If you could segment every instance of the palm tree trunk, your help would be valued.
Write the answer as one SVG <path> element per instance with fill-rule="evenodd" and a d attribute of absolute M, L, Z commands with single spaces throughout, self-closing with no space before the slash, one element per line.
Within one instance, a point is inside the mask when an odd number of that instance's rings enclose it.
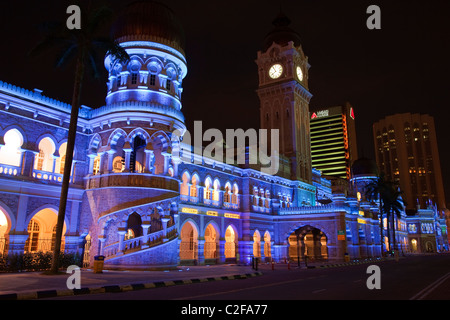
<path fill-rule="evenodd" d="M 396 227 L 395 219 L 395 215 L 393 211 L 392 213 L 392 222 L 393 238 L 393 248 L 392 248 L 394 251 L 394 253 L 397 248 L 396 247 L 396 232 L 395 232 L 396 230 L 395 225 Z"/>
<path fill-rule="evenodd" d="M 84 75 L 85 63 L 85 53 L 82 47 L 80 49 L 76 64 L 76 69 L 73 93 L 72 102 L 72 107 L 69 128 L 65 162 L 61 192 L 59 209 L 56 230 L 56 237 L 52 263 L 51 269 L 51 273 L 56 274 L 58 271 L 58 262 L 61 249 L 61 241 L 64 224 L 65 215 L 70 178 L 76 136 L 78 115 L 81 102 L 81 96 L 82 82 Z"/>

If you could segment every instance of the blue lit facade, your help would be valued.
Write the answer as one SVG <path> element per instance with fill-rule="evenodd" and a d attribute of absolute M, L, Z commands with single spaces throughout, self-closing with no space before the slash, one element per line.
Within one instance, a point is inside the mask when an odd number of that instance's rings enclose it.
<path fill-rule="evenodd" d="M 130 61 L 124 66 L 109 56 L 105 56 L 105 66 L 109 73 L 105 106 L 96 109 L 84 106 L 80 110 L 78 128 L 65 222 L 63 245 L 66 252 L 78 252 L 88 266 L 96 255 L 104 255 L 106 266 L 173 266 L 181 264 L 250 263 L 253 257 L 276 261 L 297 260 L 298 254 L 317 260 L 342 260 L 347 253 L 352 259 L 381 256 L 381 242 L 377 206 L 366 201 L 358 188 L 376 176 L 371 173 L 335 187 L 310 166 L 309 143 L 308 103 L 311 96 L 305 83 L 289 82 L 282 85 L 283 99 L 291 99 L 287 93 L 292 87 L 298 109 L 292 109 L 293 121 L 300 124 L 300 130 L 293 133 L 297 140 L 289 138 L 296 125 L 286 129 L 280 171 L 279 175 L 268 175 L 249 165 L 233 165 L 203 157 L 191 151 L 191 147 L 172 139 L 173 131 L 186 132 L 182 109 L 182 83 L 187 73 L 187 62 L 170 9 L 150 2 L 151 7 L 129 8 L 133 14 L 156 14 L 162 19 L 147 19 L 144 26 L 129 25 L 125 14 L 115 26 L 115 37 L 130 55 Z M 51 250 L 58 209 L 66 140 L 71 106 L 44 96 L 40 90 L 30 91 L 0 81 L 0 216 L 0 253 L 18 253 Z M 293 55 L 309 68 L 301 48 L 292 41 L 285 45 L 274 41 L 259 55 L 280 53 Z M 399 222 L 398 235 L 400 243 L 409 249 L 407 222 L 405 215 Z M 277 82 L 259 87 L 260 97 L 267 97 Z M 181 150 L 190 161 L 183 161 L 175 154 L 174 149 Z M 264 112 L 260 121 L 267 121 Z M 156 26 L 147 21 L 158 21 Z M 272 121 L 270 128 L 277 128 Z"/>

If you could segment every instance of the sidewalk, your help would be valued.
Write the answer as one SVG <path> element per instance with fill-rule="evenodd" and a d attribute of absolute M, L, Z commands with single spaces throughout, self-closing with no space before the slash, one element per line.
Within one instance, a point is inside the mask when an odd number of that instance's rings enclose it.
<path fill-rule="evenodd" d="M 158 287 L 187 284 L 199 282 L 241 279 L 262 275 L 262 273 L 254 270 L 249 266 L 225 265 L 213 265 L 209 266 L 180 266 L 176 270 L 158 271 L 120 271 L 104 270 L 103 273 L 94 273 L 92 269 L 81 269 L 81 289 L 68 289 L 66 282 L 72 274 L 45 275 L 41 272 L 5 273 L 0 273 L 0 300 L 22 300 L 57 297 L 57 296 L 126 291 Z"/>

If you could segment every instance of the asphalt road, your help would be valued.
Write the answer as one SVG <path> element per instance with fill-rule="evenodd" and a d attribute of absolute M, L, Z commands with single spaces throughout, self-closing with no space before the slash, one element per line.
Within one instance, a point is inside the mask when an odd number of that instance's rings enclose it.
<path fill-rule="evenodd" d="M 119 300 L 185 300 L 244 301 L 253 303 L 263 301 L 324 300 L 450 300 L 450 254 L 424 256 L 413 256 L 402 258 L 398 261 L 386 261 L 367 264 L 329 268 L 299 269 L 292 265 L 289 271 L 286 265 L 276 265 L 274 270 L 268 265 L 261 265 L 259 269 L 264 275 L 248 279 L 200 283 L 118 293 L 96 294 L 55 298 L 55 300 L 106 300 L 110 301 Z M 379 266 L 379 280 L 380 288 L 368 289 L 367 282 L 369 277 L 373 277 L 373 273 L 367 271 L 370 264 Z"/>

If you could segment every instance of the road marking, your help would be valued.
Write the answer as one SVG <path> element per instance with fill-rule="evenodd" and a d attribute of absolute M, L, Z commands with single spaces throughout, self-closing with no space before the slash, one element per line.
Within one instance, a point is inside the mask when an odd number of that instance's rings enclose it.
<path fill-rule="evenodd" d="M 324 275 L 320 276 L 314 277 L 309 277 L 305 279 L 292 280 L 280 282 L 272 283 L 264 285 L 256 286 L 233 290 L 214 293 L 205 294 L 201 295 L 186 297 L 175 299 L 173 300 L 184 300 L 189 299 L 187 300 L 219 295 L 233 293 L 247 290 L 256 289 L 274 286 L 285 284 L 289 284 L 295 282 L 305 281 L 306 280 L 327 277 Z"/>
<path fill-rule="evenodd" d="M 408 300 L 422 300 L 434 290 L 438 287 L 449 278 L 450 278 L 450 272 L 448 273 L 437 280 L 428 286 L 412 297 Z"/>

